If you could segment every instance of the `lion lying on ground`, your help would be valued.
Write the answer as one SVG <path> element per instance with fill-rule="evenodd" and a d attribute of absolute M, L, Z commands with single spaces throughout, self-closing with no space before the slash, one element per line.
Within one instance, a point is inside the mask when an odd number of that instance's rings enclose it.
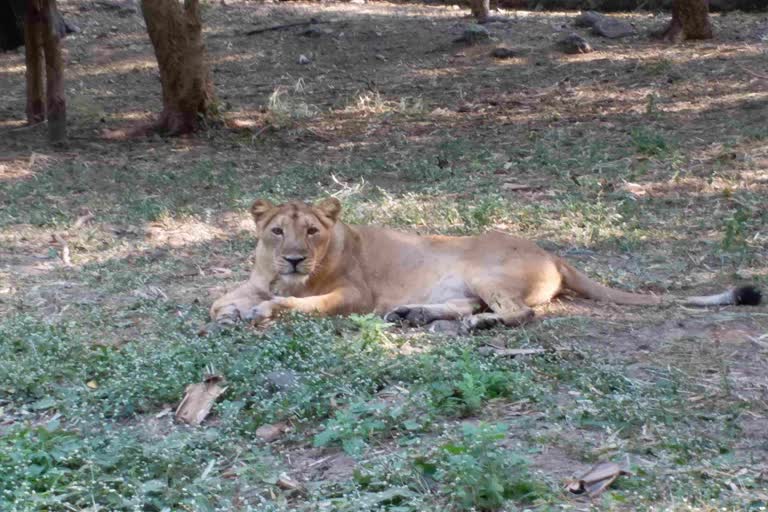
<path fill-rule="evenodd" d="M 255 263 L 249 280 L 214 302 L 210 311 L 212 319 L 220 323 L 230 323 L 241 320 L 259 324 L 286 310 L 323 315 L 344 315 L 354 313 L 374 313 L 382 315 L 389 321 L 401 321 L 414 325 L 425 325 L 437 320 L 461 321 L 465 329 L 485 328 L 498 324 L 517 326 L 531 320 L 534 314 L 531 307 L 548 302 L 563 291 L 570 291 L 593 300 L 632 305 L 653 305 L 669 302 L 679 302 L 691 305 L 759 304 L 761 293 L 752 286 L 738 288 L 716 295 L 680 298 L 629 293 L 609 288 L 592 280 L 562 259 L 547 252 L 531 242 L 496 232 L 467 237 L 421 236 L 370 226 L 351 226 L 339 221 L 342 206 L 337 199 L 331 198 L 314 205 L 296 202 L 277 205 L 258 199 L 250 209 L 257 227 L 258 242 L 255 253 Z"/>

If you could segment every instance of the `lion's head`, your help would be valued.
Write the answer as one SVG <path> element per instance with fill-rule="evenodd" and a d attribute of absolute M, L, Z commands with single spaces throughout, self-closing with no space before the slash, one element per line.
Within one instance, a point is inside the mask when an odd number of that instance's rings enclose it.
<path fill-rule="evenodd" d="M 333 237 L 333 229 L 341 212 L 341 204 L 336 198 L 329 198 L 311 206 L 301 202 L 290 202 L 279 205 L 261 199 L 254 202 L 251 208 L 251 212 L 257 227 L 257 235 L 259 239 L 256 257 L 262 269 L 269 268 L 281 281 L 298 284 L 304 282 L 319 269 L 326 255 Z"/>

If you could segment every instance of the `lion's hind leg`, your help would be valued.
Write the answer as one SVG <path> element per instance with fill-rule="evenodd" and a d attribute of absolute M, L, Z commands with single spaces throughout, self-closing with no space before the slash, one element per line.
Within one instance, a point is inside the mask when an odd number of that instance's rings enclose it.
<path fill-rule="evenodd" d="M 480 283 L 472 288 L 491 311 L 486 313 L 473 314 L 462 319 L 462 326 L 469 331 L 477 329 L 488 329 L 500 324 L 510 327 L 518 327 L 534 319 L 534 311 L 524 303 L 521 292 L 515 289 L 505 289 L 503 284 L 496 282 Z"/>
<path fill-rule="evenodd" d="M 458 299 L 439 304 L 410 304 L 398 306 L 384 316 L 385 320 L 389 322 L 404 323 L 413 326 L 423 326 L 438 320 L 443 320 L 456 321 L 471 315 L 482 307 L 481 301 L 477 299 L 468 298 L 466 299 Z"/>

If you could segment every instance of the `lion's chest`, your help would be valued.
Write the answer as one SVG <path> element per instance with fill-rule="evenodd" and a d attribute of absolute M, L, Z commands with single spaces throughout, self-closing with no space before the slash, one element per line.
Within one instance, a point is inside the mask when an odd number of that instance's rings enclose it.
<path fill-rule="evenodd" d="M 287 296 L 300 297 L 307 296 L 307 280 L 306 276 L 296 277 L 291 277 L 283 276 L 270 283 L 269 290 L 275 296 L 289 297 Z"/>

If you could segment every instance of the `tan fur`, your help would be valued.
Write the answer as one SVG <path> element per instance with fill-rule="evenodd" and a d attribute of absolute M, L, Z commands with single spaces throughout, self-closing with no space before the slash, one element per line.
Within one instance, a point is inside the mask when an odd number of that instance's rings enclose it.
<path fill-rule="evenodd" d="M 259 239 L 255 253 L 255 263 L 249 280 L 213 303 L 211 317 L 218 321 L 244 319 L 259 323 L 286 309 L 323 315 L 344 315 L 352 313 L 375 313 L 414 324 L 425 324 L 435 320 L 462 320 L 468 328 L 483 327 L 499 322 L 517 326 L 533 317 L 531 307 L 548 302 L 566 289 L 591 299 L 622 304 L 650 305 L 662 303 L 661 297 L 624 292 L 606 287 L 590 279 L 562 259 L 545 251 L 530 241 L 495 232 L 470 237 L 420 236 L 372 226 L 351 226 L 337 220 L 342 207 L 336 199 L 328 199 L 314 206 L 296 202 L 276 206 L 261 200 L 254 203 L 252 210 Z M 293 271 L 285 257 L 307 257 Z M 318 230 L 310 235 L 308 229 Z"/>

